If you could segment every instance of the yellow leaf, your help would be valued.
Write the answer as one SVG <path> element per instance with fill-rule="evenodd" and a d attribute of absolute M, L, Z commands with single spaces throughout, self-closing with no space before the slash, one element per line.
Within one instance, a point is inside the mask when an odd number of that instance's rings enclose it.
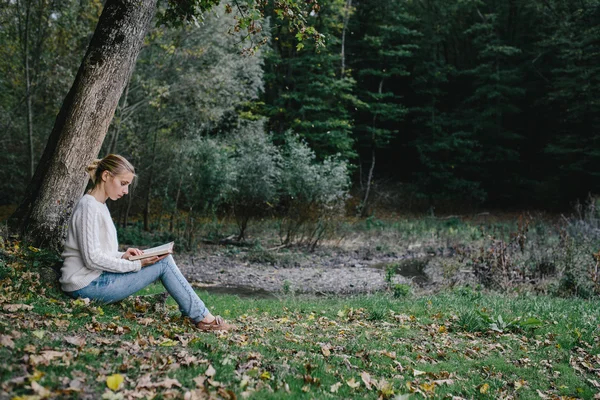
<path fill-rule="evenodd" d="M 484 394 L 487 393 L 490 387 L 489 384 L 485 383 L 486 384 L 481 385 L 480 390 L 479 388 L 480 393 Z"/>
<path fill-rule="evenodd" d="M 106 383 L 109 388 L 114 391 L 118 390 L 120 386 L 123 382 L 124 381 L 124 377 L 120 374 L 114 374 L 106 378 Z"/>
<path fill-rule="evenodd" d="M 447 329 L 445 325 L 443 325 L 438 328 L 438 333 L 446 333 L 447 331 Z"/>
<path fill-rule="evenodd" d="M 32 381 L 39 381 L 45 374 L 45 373 L 36 369 L 34 369 L 34 373 L 28 378 Z"/>
<path fill-rule="evenodd" d="M 45 335 L 45 331 L 41 330 L 35 330 L 37 331 L 33 331 L 32 334 L 33 335 L 39 339 L 43 339 L 44 335 Z"/>
<path fill-rule="evenodd" d="M 263 380 L 267 380 L 271 379 L 271 376 L 269 372 L 268 371 L 264 371 L 260 376 L 261 379 Z"/>
<path fill-rule="evenodd" d="M 90 303 L 90 299 L 88 298 L 80 298 L 73 301 L 73 305 L 78 306 L 84 306 L 89 304 Z"/>
<path fill-rule="evenodd" d="M 520 389 L 527 384 L 527 381 L 521 379 L 517 381 L 515 381 L 514 385 L 516 390 L 518 390 Z"/>
<path fill-rule="evenodd" d="M 435 388 L 435 384 L 434 382 L 428 383 L 429 382 L 425 382 L 420 385 L 420 388 L 426 392 L 433 393 Z"/>
<path fill-rule="evenodd" d="M 164 347 L 170 347 L 177 346 L 178 344 L 178 342 L 170 339 L 166 339 L 161 343 L 160 342 L 159 346 Z"/>
<path fill-rule="evenodd" d="M 32 246 L 29 246 L 28 249 L 33 252 L 38 252 L 41 250 Z"/>

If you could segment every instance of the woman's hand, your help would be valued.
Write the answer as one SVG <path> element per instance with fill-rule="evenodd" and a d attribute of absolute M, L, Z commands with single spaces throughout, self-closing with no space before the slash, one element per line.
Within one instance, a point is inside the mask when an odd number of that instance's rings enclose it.
<path fill-rule="evenodd" d="M 161 260 L 167 257 L 170 254 L 164 254 L 166 255 L 159 256 L 155 256 L 147 258 L 141 259 L 140 259 L 142 267 L 142 268 L 156 263 Z"/>
<path fill-rule="evenodd" d="M 122 256 L 123 259 L 129 259 L 130 257 L 139 255 L 143 254 L 143 251 L 139 249 L 135 248 L 128 248 L 124 254 Z"/>

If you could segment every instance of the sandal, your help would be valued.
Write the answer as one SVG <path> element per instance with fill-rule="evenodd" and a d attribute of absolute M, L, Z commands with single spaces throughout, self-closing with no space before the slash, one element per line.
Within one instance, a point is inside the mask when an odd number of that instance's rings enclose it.
<path fill-rule="evenodd" d="M 200 321 L 195 324 L 196 328 L 203 332 L 218 331 L 227 331 L 234 330 L 235 326 L 224 321 L 221 316 L 215 316 L 215 319 L 211 323 L 207 323 Z"/>

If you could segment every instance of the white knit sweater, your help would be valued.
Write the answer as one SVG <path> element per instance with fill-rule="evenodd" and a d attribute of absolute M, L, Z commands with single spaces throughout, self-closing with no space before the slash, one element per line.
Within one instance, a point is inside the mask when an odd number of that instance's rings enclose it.
<path fill-rule="evenodd" d="M 62 256 L 64 262 L 61 271 L 60 283 L 63 290 L 67 292 L 71 292 L 85 287 L 101 275 L 102 271 L 122 273 L 141 270 L 141 262 L 122 259 L 122 253 L 118 252 L 118 245 L 116 229 L 112 220 L 106 204 L 100 202 L 91 195 L 85 194 L 79 201 L 75 207 L 69 224 L 65 246 Z"/>

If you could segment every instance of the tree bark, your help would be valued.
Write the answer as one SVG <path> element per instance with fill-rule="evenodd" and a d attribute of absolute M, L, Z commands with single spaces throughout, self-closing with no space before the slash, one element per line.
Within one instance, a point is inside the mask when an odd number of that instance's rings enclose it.
<path fill-rule="evenodd" d="M 29 39 L 30 25 L 31 3 L 29 0 L 26 5 L 26 12 L 24 32 L 24 64 L 26 87 L 26 101 L 27 123 L 28 141 L 29 163 L 29 177 L 32 178 L 34 174 L 34 166 L 35 164 L 34 151 L 33 128 L 32 117 L 31 84 L 29 54 L 29 45 L 30 37 Z"/>
<path fill-rule="evenodd" d="M 150 208 L 150 203 L 153 186 L 153 182 L 154 168 L 156 160 L 156 149 L 158 134 L 158 126 L 154 133 L 154 136 L 152 150 L 152 158 L 150 166 L 147 190 L 145 200 L 145 206 L 143 216 L 144 230 L 149 232 L 150 228 L 149 226 Z"/>
<path fill-rule="evenodd" d="M 349 21 L 351 5 L 352 5 L 352 0 L 347 0 L 345 6 L 344 10 L 343 25 L 341 45 L 341 73 L 340 78 L 343 79 L 345 71 L 345 40 L 348 22 Z"/>
<path fill-rule="evenodd" d="M 11 226 L 36 245 L 60 249 L 64 241 L 68 221 L 74 205 L 82 194 L 87 181 L 85 166 L 97 156 L 122 93 L 132 71 L 150 23 L 155 13 L 157 0 L 107 0 L 92 39 L 74 82 L 64 101 L 43 154 L 25 194 L 25 198 L 11 217 Z"/>

